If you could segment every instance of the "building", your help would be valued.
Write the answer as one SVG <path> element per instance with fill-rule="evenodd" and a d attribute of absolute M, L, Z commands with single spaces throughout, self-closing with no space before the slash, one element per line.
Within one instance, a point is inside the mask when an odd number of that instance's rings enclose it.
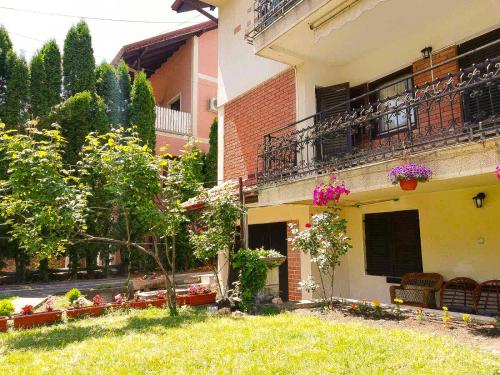
<path fill-rule="evenodd" d="M 192 137 L 199 142 L 199 146 L 204 152 L 208 151 L 208 139 L 210 128 L 216 114 L 217 78 L 217 23 L 209 21 L 173 31 L 123 46 L 113 60 L 114 65 L 123 58 L 133 72 L 144 70 L 147 75 L 152 86 L 156 102 L 156 146 L 157 152 L 166 147 L 168 152 L 177 155 L 185 143 Z"/>
<path fill-rule="evenodd" d="M 244 0 L 185 2 L 182 8 L 177 0 L 174 9 L 181 11 L 218 6 L 219 64 L 218 87 L 219 123 L 219 179 L 247 178 L 257 183 L 258 202 L 250 205 L 248 216 L 250 245 L 275 248 L 289 257 L 280 271 L 281 296 L 291 300 L 310 299 L 312 295 L 298 288 L 298 281 L 318 273 L 308 256 L 289 248 L 287 223 L 295 222 L 303 229 L 318 208 L 312 205 L 312 189 L 327 175 L 336 174 L 352 192 L 342 203 L 353 247 L 343 259 L 335 280 L 336 295 L 358 299 L 390 302 L 389 289 L 407 272 L 438 272 L 447 280 L 461 275 L 480 281 L 500 278 L 500 185 L 494 173 L 500 162 L 500 1 L 420 0 Z M 424 164 L 433 169 L 433 179 L 410 193 L 392 185 L 387 175 L 391 168 L 409 161 Z M 480 192 L 485 194 L 484 205 L 478 209 L 473 200 Z"/>

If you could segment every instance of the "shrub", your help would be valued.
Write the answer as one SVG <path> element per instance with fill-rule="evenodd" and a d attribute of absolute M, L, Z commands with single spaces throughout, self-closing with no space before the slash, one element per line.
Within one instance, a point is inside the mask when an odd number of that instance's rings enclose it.
<path fill-rule="evenodd" d="M 72 305 L 74 301 L 75 301 L 82 296 L 82 294 L 79 289 L 75 288 L 73 288 L 67 292 L 65 296 Z"/>
<path fill-rule="evenodd" d="M 5 301 L 0 301 L 0 316 L 3 316 L 10 317 L 11 315 L 15 310 L 14 306 L 10 300 L 3 300 Z"/>

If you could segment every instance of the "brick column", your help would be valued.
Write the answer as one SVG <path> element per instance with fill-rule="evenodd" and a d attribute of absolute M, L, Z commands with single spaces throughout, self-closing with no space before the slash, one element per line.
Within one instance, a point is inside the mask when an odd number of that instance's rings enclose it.
<path fill-rule="evenodd" d="M 302 292 L 299 288 L 299 283 L 301 280 L 301 251 L 297 249 L 295 251 L 293 248 L 291 242 L 288 242 L 287 249 L 288 275 L 288 296 L 290 301 L 298 301 L 302 299 Z M 298 221 L 288 221 L 287 224 L 287 239 L 291 238 L 291 231 L 288 224 L 294 224 L 299 225 Z"/>

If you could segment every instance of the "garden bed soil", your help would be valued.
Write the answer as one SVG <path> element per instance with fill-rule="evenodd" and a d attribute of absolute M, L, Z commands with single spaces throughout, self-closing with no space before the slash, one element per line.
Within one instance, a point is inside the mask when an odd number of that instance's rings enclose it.
<path fill-rule="evenodd" d="M 31 328 L 35 326 L 44 325 L 54 323 L 61 320 L 62 316 L 62 310 L 56 310 L 49 312 L 45 312 L 35 313 L 28 315 L 16 315 L 13 317 L 14 323 L 14 328 L 18 329 Z"/>
<path fill-rule="evenodd" d="M 8 318 L 4 317 L 0 317 L 0 332 L 6 332 L 7 330 L 7 326 Z"/>
<path fill-rule="evenodd" d="M 69 308 L 66 310 L 66 314 L 68 318 L 77 318 L 85 316 L 99 316 L 103 314 L 105 310 L 105 305 L 101 305 L 99 306 L 91 306 L 80 308 Z"/>
<path fill-rule="evenodd" d="M 495 323 L 484 322 L 475 320 L 473 315 L 472 320 L 469 324 L 455 318 L 445 325 L 442 319 L 443 315 L 439 310 L 434 314 L 424 313 L 421 320 L 417 320 L 418 316 L 416 312 L 405 310 L 399 317 L 384 310 L 382 319 L 376 319 L 373 315 L 369 316 L 355 314 L 350 307 L 346 306 L 341 307 L 337 306 L 332 310 L 326 310 L 318 308 L 304 309 L 297 309 L 293 312 L 303 315 L 313 315 L 340 323 L 360 323 L 379 328 L 402 328 L 427 334 L 434 336 L 450 336 L 460 343 L 467 345 L 475 345 L 484 350 L 500 355 L 500 329 L 495 327 Z"/>

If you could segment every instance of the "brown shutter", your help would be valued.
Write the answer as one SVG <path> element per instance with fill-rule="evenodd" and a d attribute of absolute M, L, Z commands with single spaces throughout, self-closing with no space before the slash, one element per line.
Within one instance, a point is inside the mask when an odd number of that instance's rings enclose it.
<path fill-rule="evenodd" d="M 321 128 L 328 127 L 329 120 L 340 114 L 345 113 L 349 108 L 349 83 L 342 83 L 342 84 L 319 88 L 316 88 L 316 93 L 317 115 L 315 120 L 317 128 L 320 133 L 319 139 L 316 145 L 316 159 L 321 162 L 332 160 L 336 157 L 342 156 L 352 148 L 351 134 L 350 129 L 344 129 L 340 131 L 323 132 Z"/>

